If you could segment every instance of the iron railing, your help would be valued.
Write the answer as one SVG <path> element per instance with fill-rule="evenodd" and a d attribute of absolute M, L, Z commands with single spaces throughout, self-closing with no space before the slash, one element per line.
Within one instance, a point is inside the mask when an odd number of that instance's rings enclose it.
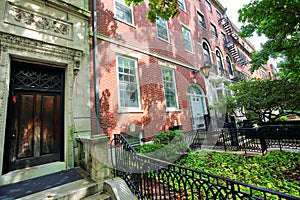
<path fill-rule="evenodd" d="M 231 199 L 235 200 L 242 199 L 280 199 L 295 200 L 299 198 L 285 194 L 244 183 L 207 173 L 180 166 L 152 158 L 137 154 L 122 135 L 115 135 L 113 142 L 112 155 L 114 151 L 113 165 L 115 169 L 115 175 L 123 178 L 137 198 L 145 200 L 148 199 L 158 200 L 163 199 L 169 200 L 188 199 L 194 200 L 205 199 Z"/>
<path fill-rule="evenodd" d="M 239 150 L 247 152 L 255 152 L 265 154 L 268 150 L 272 150 L 276 149 L 281 150 L 293 150 L 300 151 L 300 126 L 278 125 L 268 125 L 264 126 L 255 128 L 225 128 L 208 131 L 205 135 L 196 133 L 198 132 L 190 133 L 186 134 L 189 139 L 187 139 L 191 148 L 196 146 L 198 148 L 222 149 L 226 151 L 229 150 Z M 191 137 L 195 138 L 195 143 Z M 198 138 L 201 137 L 201 140 Z"/>

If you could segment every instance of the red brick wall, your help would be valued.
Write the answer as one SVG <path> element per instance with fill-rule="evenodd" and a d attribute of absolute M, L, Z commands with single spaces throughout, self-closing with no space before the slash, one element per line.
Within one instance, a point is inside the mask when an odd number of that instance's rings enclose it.
<path fill-rule="evenodd" d="M 98 3 L 98 33 L 112 39 L 112 41 L 99 40 L 99 78 L 101 113 L 101 126 L 103 133 L 110 135 L 116 134 L 124 131 L 128 131 L 131 123 L 136 124 L 136 130 L 140 129 L 144 131 L 144 136 L 150 139 L 159 131 L 168 129 L 170 125 L 173 126 L 174 120 L 186 131 L 191 129 L 189 101 L 187 94 L 187 90 L 189 85 L 194 82 L 194 77 L 206 94 L 203 77 L 200 73 L 195 77 L 190 69 L 180 64 L 170 62 L 169 64 L 176 66 L 175 74 L 179 108 L 181 112 L 166 112 L 163 87 L 161 67 L 158 65 L 158 61 L 167 62 L 158 58 L 161 55 L 198 69 L 203 65 L 203 59 L 202 42 L 204 39 L 208 41 L 211 49 L 214 63 L 216 63 L 215 49 L 220 49 L 223 59 L 224 68 L 227 68 L 225 60 L 226 56 L 229 52 L 224 46 L 221 35 L 221 29 L 224 34 L 225 32 L 219 24 L 216 15 L 215 7 L 211 13 L 207 11 L 204 0 L 193 0 L 185 1 L 188 12 L 181 12 L 178 17 L 168 22 L 170 41 L 166 42 L 157 38 L 156 33 L 156 25 L 149 22 L 145 16 L 147 9 L 147 0 L 140 7 L 134 7 L 134 25 L 130 26 L 114 18 L 114 1 L 100 0 Z M 134 54 L 138 61 L 138 72 L 140 88 L 140 97 L 143 112 L 137 113 L 118 113 L 118 96 L 117 83 L 116 56 L 118 53 L 129 55 Z M 182 34 L 182 24 L 188 27 L 191 31 L 193 49 L 192 53 L 184 50 L 184 46 Z M 198 25 L 197 8 L 205 15 L 206 29 L 204 29 Z M 212 36 L 210 22 L 217 26 L 218 38 Z M 116 41 L 134 48 L 139 48 L 138 51 L 113 44 L 111 44 Z M 157 56 L 146 55 L 147 52 L 155 53 Z M 249 70 L 238 65 L 235 68 Z"/>

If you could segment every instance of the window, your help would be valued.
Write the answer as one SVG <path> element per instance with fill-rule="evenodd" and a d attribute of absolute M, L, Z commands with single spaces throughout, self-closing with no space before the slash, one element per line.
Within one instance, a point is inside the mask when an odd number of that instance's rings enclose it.
<path fill-rule="evenodd" d="M 139 88 L 137 72 L 137 60 L 135 59 L 123 56 L 117 56 L 118 79 L 119 101 L 119 107 L 120 109 L 129 108 L 140 108 L 139 92 Z"/>
<path fill-rule="evenodd" d="M 225 72 L 224 71 L 223 64 L 222 63 L 222 59 L 221 55 L 219 51 L 216 51 L 217 61 L 218 67 L 221 73 Z"/>
<path fill-rule="evenodd" d="M 216 9 L 216 14 L 218 21 L 221 20 L 222 17 L 221 16 L 220 12 L 217 10 Z"/>
<path fill-rule="evenodd" d="M 233 76 L 234 75 L 233 72 L 231 65 L 231 62 L 228 56 L 226 58 L 226 64 L 228 69 L 229 75 Z"/>
<path fill-rule="evenodd" d="M 166 104 L 167 108 L 177 108 L 177 95 L 175 83 L 174 69 L 167 67 L 162 67 L 162 73 L 163 79 L 164 89 Z"/>
<path fill-rule="evenodd" d="M 186 27 L 182 26 L 182 29 L 184 41 L 184 46 L 185 50 L 192 52 L 193 51 L 192 46 L 191 38 L 190 29 L 189 31 Z"/>
<path fill-rule="evenodd" d="M 122 21 L 127 22 L 125 23 L 133 24 L 133 9 L 132 4 L 129 8 L 125 3 L 125 0 L 115 0 L 115 17 L 121 20 Z"/>
<path fill-rule="evenodd" d="M 198 11 L 197 10 L 198 17 L 199 25 L 204 28 L 206 27 L 205 24 L 204 15 L 202 14 Z"/>
<path fill-rule="evenodd" d="M 156 21 L 157 33 L 157 37 L 163 40 L 168 41 L 169 41 L 168 26 L 167 21 L 159 17 Z"/>
<path fill-rule="evenodd" d="M 208 46 L 207 43 L 203 42 L 203 50 L 204 58 L 204 62 L 211 63 L 212 63 L 211 60 L 210 51 Z"/>
<path fill-rule="evenodd" d="M 227 43 L 226 37 L 224 33 L 222 32 L 221 34 L 223 42 L 224 42 L 224 45 L 228 44 Z"/>
<path fill-rule="evenodd" d="M 178 0 L 179 8 L 185 11 L 186 11 L 185 4 L 184 0 Z"/>
<path fill-rule="evenodd" d="M 211 28 L 213 36 L 218 37 L 217 35 L 217 31 L 215 25 L 211 24 Z"/>
<path fill-rule="evenodd" d="M 212 12 L 212 8 L 210 2 L 206 0 L 205 4 L 206 3 L 207 10 L 210 12 Z"/>

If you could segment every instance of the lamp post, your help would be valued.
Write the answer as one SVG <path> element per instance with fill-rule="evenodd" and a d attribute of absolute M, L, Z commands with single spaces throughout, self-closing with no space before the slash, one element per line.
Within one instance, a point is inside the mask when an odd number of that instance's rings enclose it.
<path fill-rule="evenodd" d="M 209 76 L 211 66 L 209 65 L 203 65 L 200 69 L 205 78 L 208 78 Z"/>
<path fill-rule="evenodd" d="M 205 78 L 204 77 L 204 82 L 206 90 L 207 91 L 209 86 L 208 82 L 207 84 L 207 79 L 208 79 L 211 67 L 211 63 L 207 63 L 205 62 L 203 66 L 200 69 L 201 73 L 203 74 Z M 210 112 L 207 106 L 207 117 L 205 121 L 205 126 L 207 132 L 211 127 Z M 207 94 L 206 96 L 208 97 L 208 92 L 205 93 Z M 209 97 L 208 100 L 209 102 Z"/>

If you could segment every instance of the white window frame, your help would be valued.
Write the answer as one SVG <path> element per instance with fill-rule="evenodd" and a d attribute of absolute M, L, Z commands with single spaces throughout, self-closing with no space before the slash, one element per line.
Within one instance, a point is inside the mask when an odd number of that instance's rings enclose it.
<path fill-rule="evenodd" d="M 114 0 L 114 11 L 115 9 L 114 17 L 119 20 L 125 23 L 130 25 L 134 25 L 134 17 L 133 6 L 132 4 L 128 7 L 125 2 L 125 0 Z M 131 14 L 131 21 L 133 22 L 130 22 L 122 18 L 117 15 L 118 12 L 125 12 L 123 11 L 119 11 L 116 6 L 118 3 L 122 8 L 130 10 Z"/>
<path fill-rule="evenodd" d="M 218 21 L 222 19 L 222 17 L 221 13 L 217 10 L 216 9 L 216 14 Z"/>
<path fill-rule="evenodd" d="M 193 48 L 191 36 L 191 32 L 190 29 L 183 25 L 182 26 L 182 31 L 184 42 L 184 49 L 189 52 L 193 52 Z M 185 37 L 185 35 L 184 31 L 187 31 L 188 34 L 187 35 L 188 38 Z M 191 49 L 187 49 L 186 46 L 187 45 L 190 44 Z"/>
<path fill-rule="evenodd" d="M 199 11 L 197 9 L 197 13 L 199 26 L 201 26 L 201 27 L 206 29 L 206 25 L 205 21 L 204 14 L 203 14 Z M 202 22 L 204 23 L 201 23 Z"/>
<path fill-rule="evenodd" d="M 178 4 L 180 9 L 184 11 L 186 11 L 186 9 L 185 0 L 178 0 Z"/>
<path fill-rule="evenodd" d="M 203 56 L 204 62 L 208 62 L 212 64 L 213 62 L 211 52 L 211 50 L 208 42 L 206 40 L 202 42 L 203 55 L 204 57 Z M 206 51 L 208 51 L 206 52 L 210 55 L 207 55 L 209 59 L 209 61 L 205 59 L 206 55 L 205 53 Z M 208 49 L 206 50 L 204 48 L 204 44 L 206 44 Z"/>
<path fill-rule="evenodd" d="M 212 12 L 212 8 L 211 3 L 207 0 L 205 0 L 205 4 L 208 11 L 211 12 Z"/>
<path fill-rule="evenodd" d="M 224 45 L 228 44 L 227 43 L 226 33 L 225 35 L 225 33 L 221 32 L 222 42 L 223 40 Z"/>
<path fill-rule="evenodd" d="M 228 72 L 230 79 L 234 78 L 234 72 L 232 67 L 232 63 L 229 56 L 227 55 L 225 59 L 226 59 L 226 64 L 228 71 Z M 232 74 L 230 72 L 231 70 Z"/>
<path fill-rule="evenodd" d="M 178 103 L 178 99 L 176 83 L 175 70 L 176 69 L 175 66 L 167 65 L 169 64 L 161 63 L 159 61 L 159 63 L 162 68 L 162 77 L 164 89 L 164 93 L 166 106 L 166 110 L 167 112 L 174 111 L 180 111 L 179 108 Z M 168 107 L 167 97 L 166 92 L 166 85 L 167 83 L 172 84 L 172 88 L 171 88 L 175 94 L 175 106 L 172 106 Z M 164 77 L 164 72 L 165 70 L 169 70 L 171 72 L 172 80 L 172 81 L 165 80 Z"/>
<path fill-rule="evenodd" d="M 216 26 L 212 23 L 211 22 L 211 27 L 212 35 L 217 38 L 218 38 L 218 35 Z"/>
<path fill-rule="evenodd" d="M 221 52 L 218 50 L 216 50 L 217 65 L 220 72 L 221 74 L 223 69 L 224 72 L 225 70 L 223 62 L 223 58 Z"/>
<path fill-rule="evenodd" d="M 119 108 L 118 112 L 122 113 L 123 112 L 142 112 L 141 107 L 140 90 L 138 72 L 138 68 L 137 59 L 123 55 L 117 55 L 116 58 L 116 63 L 117 71 L 116 69 L 117 75 L 117 80 L 118 98 L 118 108 Z M 133 76 L 134 76 L 135 80 L 134 84 L 136 84 L 136 88 L 135 89 L 137 93 L 137 106 L 129 106 L 123 105 L 122 99 L 129 99 L 127 98 L 121 98 L 121 93 L 121 88 L 120 88 L 122 81 L 125 85 L 127 83 L 131 83 L 128 81 L 124 81 L 120 80 L 120 76 L 119 78 L 120 73 L 125 75 L 129 75 L 129 78 Z M 133 61 L 134 63 L 134 74 L 130 73 L 122 72 L 119 71 L 120 63 L 119 58 L 127 59 L 129 61 Z M 122 89 L 123 90 L 127 91 L 126 90 L 126 89 Z M 124 66 L 123 69 L 125 69 Z"/>
<path fill-rule="evenodd" d="M 157 39 L 158 38 L 164 41 L 169 42 L 169 35 L 168 22 L 165 20 L 159 17 L 158 18 L 156 21 Z M 160 22 L 164 23 L 164 27 L 161 28 L 165 28 L 165 32 L 167 33 L 166 37 L 168 38 L 166 39 L 159 36 L 159 29 L 158 22 Z"/>

